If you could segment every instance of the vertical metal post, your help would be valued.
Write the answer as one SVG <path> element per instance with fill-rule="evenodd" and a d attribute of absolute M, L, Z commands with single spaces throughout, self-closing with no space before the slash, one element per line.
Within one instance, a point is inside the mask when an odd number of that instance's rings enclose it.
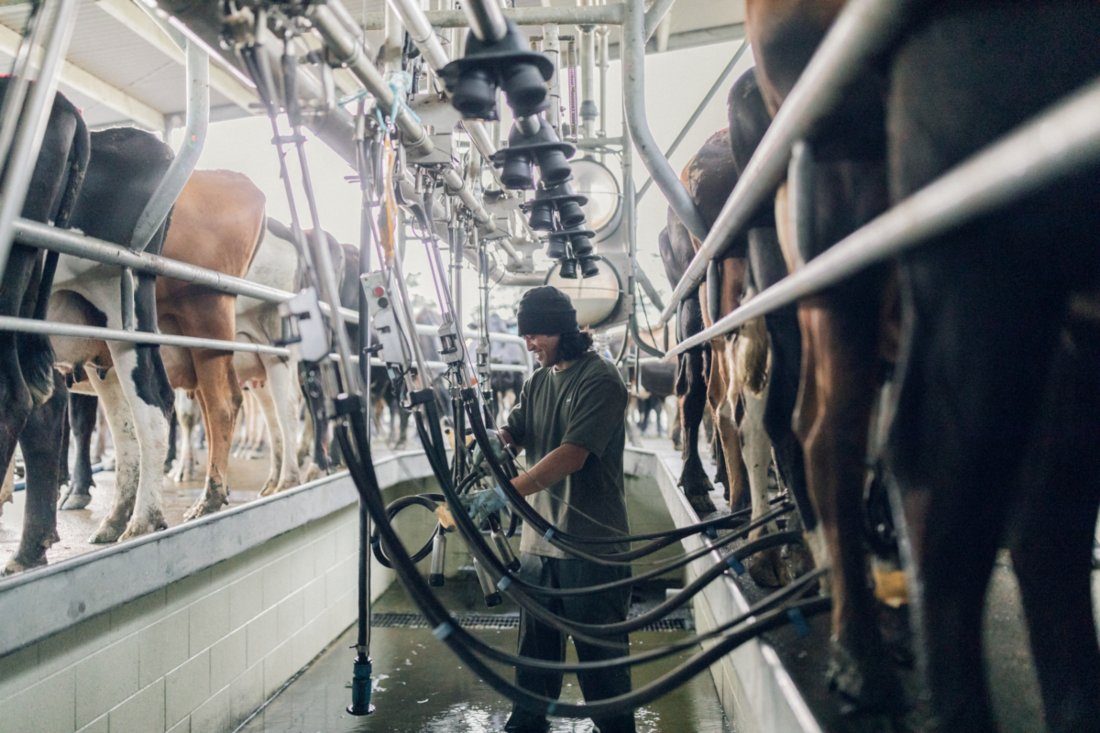
<path fill-rule="evenodd" d="M 70 41 L 78 7 L 76 0 L 57 0 L 59 4 L 44 47 L 41 70 L 37 82 L 30 88 L 27 102 L 7 160 L 7 170 L 0 188 L 0 279 L 6 269 L 13 241 L 15 220 L 22 210 L 44 136 L 56 91 L 60 69 Z"/>
<path fill-rule="evenodd" d="M 633 143 L 641 159 L 676 214 L 692 234 L 702 240 L 706 238 L 708 229 L 690 196 L 667 160 L 661 153 L 649 127 L 646 117 L 644 79 L 645 48 L 644 27 L 644 4 L 637 2 L 626 2 L 624 6 L 624 23 L 622 27 L 622 43 L 623 91 L 625 106 L 624 114 Z"/>
<path fill-rule="evenodd" d="M 548 83 L 549 87 L 548 95 L 549 105 L 546 114 L 546 121 L 561 135 L 561 89 L 559 69 L 561 54 L 559 34 L 559 25 L 543 25 L 543 53 L 550 57 L 554 65 L 554 72 Z"/>
<path fill-rule="evenodd" d="M 718 91 L 725 86 L 725 82 L 749 46 L 748 39 L 745 38 L 726 66 L 720 73 L 717 78 L 664 154 L 664 158 L 670 158 L 709 104 Z M 643 197 L 653 182 L 653 178 L 649 177 L 638 191 L 637 196 L 639 200 Z"/>
<path fill-rule="evenodd" d="M 370 401 L 371 367 L 369 355 L 370 339 L 370 299 L 363 295 L 362 281 L 365 274 L 370 272 L 372 239 L 370 186 L 373 182 L 366 147 L 365 105 L 360 101 L 356 122 L 356 164 L 361 194 L 360 224 L 359 293 L 358 305 L 359 323 L 357 346 L 363 388 L 361 401 L 366 417 L 365 421 L 368 444 L 371 439 Z M 359 509 L 358 607 L 356 654 L 353 666 L 352 703 L 345 708 L 350 715 L 366 715 L 375 711 L 371 702 L 372 684 L 372 660 L 370 656 L 371 622 L 371 568 L 368 548 L 371 531 L 371 520 L 364 501 L 360 496 Z"/>
<path fill-rule="evenodd" d="M 593 26 L 581 26 L 580 31 L 579 50 L 581 83 L 579 116 L 581 120 L 581 138 L 590 140 L 594 135 L 595 123 L 598 112 L 595 108 L 595 101 L 594 97 L 596 58 L 595 44 L 596 36 Z"/>
<path fill-rule="evenodd" d="M 143 251 L 168 214 L 191 175 L 202 153 L 209 125 L 210 100 L 209 89 L 209 56 L 199 45 L 188 40 L 185 45 L 187 82 L 188 91 L 185 127 L 181 147 L 154 193 L 144 208 L 135 226 L 130 245 L 134 251 Z"/>
<path fill-rule="evenodd" d="M 503 37 L 507 31 L 506 21 L 497 0 L 464 0 L 463 7 L 473 33 L 482 41 L 496 41 Z"/>
<path fill-rule="evenodd" d="M 637 265 L 637 209 L 633 173 L 633 141 L 625 110 L 625 97 L 624 99 L 624 112 L 621 125 L 621 132 L 623 143 L 621 162 L 623 193 L 623 202 L 627 241 L 627 296 L 630 310 L 629 321 L 627 333 L 624 338 L 629 338 L 630 334 L 636 332 L 635 322 L 637 310 L 636 293 L 636 278 L 634 270 Z M 627 33 L 624 28 L 623 35 Z"/>

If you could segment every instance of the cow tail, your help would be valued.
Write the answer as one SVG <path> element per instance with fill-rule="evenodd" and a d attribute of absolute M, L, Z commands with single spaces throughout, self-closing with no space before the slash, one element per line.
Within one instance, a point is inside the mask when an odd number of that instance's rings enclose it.
<path fill-rule="evenodd" d="M 21 370 L 35 404 L 42 404 L 52 396 L 54 387 L 53 372 L 55 357 L 48 335 L 21 333 L 16 338 Z M 61 228 L 67 228 L 82 187 L 90 158 L 90 136 L 84 121 L 77 115 L 73 141 L 69 154 L 66 181 L 58 206 L 54 224 Z M 39 320 L 46 320 L 50 293 L 59 255 L 52 251 L 47 253 L 43 269 L 40 274 L 32 316 Z"/>
<path fill-rule="evenodd" d="M 69 168 L 66 185 L 61 198 L 54 223 L 59 228 L 68 228 L 74 210 L 84 182 L 90 158 L 90 134 L 83 120 L 78 116 L 73 142 L 69 155 Z"/>

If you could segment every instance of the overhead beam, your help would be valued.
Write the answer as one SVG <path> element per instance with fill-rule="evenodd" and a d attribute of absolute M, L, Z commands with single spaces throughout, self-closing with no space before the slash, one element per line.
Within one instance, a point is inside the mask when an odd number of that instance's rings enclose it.
<path fill-rule="evenodd" d="M 82 95 L 91 98 L 148 129 L 160 131 L 163 127 L 163 115 L 157 110 L 70 62 L 64 61 L 59 78 L 61 84 Z M 15 56 L 22 39 L 20 34 L 0 24 L 0 51 L 10 56 Z"/>
<path fill-rule="evenodd" d="M 146 11 L 131 0 L 96 0 L 97 7 L 126 26 L 159 51 L 183 67 L 185 63 L 185 52 L 164 27 Z M 210 87 L 242 109 L 252 113 L 256 111 L 257 96 L 255 90 L 241 82 L 238 78 L 219 66 L 221 59 L 213 57 L 210 69 Z"/>

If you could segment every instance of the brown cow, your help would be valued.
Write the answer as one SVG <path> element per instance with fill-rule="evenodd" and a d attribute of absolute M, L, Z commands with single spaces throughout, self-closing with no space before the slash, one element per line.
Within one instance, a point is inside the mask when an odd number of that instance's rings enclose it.
<path fill-rule="evenodd" d="M 707 400 L 718 435 L 726 480 L 726 494 L 732 507 L 744 495 L 747 479 L 741 457 L 741 446 L 732 410 L 726 400 L 731 377 L 725 360 L 726 336 L 712 339 L 709 352 L 704 352 L 704 372 L 707 384 Z M 737 181 L 737 174 L 732 161 L 728 130 L 722 130 L 712 135 L 686 165 L 681 174 L 681 179 L 708 228 L 712 225 Z M 716 264 L 717 276 L 701 286 L 699 292 L 704 328 L 713 325 L 716 315 L 729 313 L 740 304 L 746 273 L 745 247 L 742 242 Z M 690 238 L 692 250 L 698 251 L 702 243 L 691 235 L 670 208 L 668 216 L 668 231 L 673 251 L 683 247 L 684 238 Z M 717 302 L 717 313 L 708 305 Z M 707 289 L 718 287 L 717 295 Z"/>
<path fill-rule="evenodd" d="M 164 248 L 164 256 L 243 279 L 264 233 L 266 200 L 262 192 L 243 174 L 221 170 L 194 172 L 176 203 Z M 184 516 L 191 519 L 216 511 L 228 501 L 227 470 L 232 433 L 243 397 L 233 365 L 234 352 L 163 347 L 163 358 L 172 386 L 195 392 L 202 409 L 208 448 L 207 474 L 203 494 Z M 232 341 L 236 338 L 235 296 L 169 278 L 158 278 L 156 288 L 159 325 L 162 332 Z"/>
<path fill-rule="evenodd" d="M 91 368 L 84 370 L 103 402 L 118 453 L 116 504 L 91 541 L 108 542 L 145 533 L 164 526 L 160 503 L 166 434 L 148 427 L 126 407 L 126 381 L 117 377 L 113 355 L 104 342 L 54 338 L 59 360 L 70 364 L 85 363 Z M 243 175 L 225 171 L 196 171 L 184 188 L 172 212 L 163 252 L 167 257 L 241 278 L 247 270 L 263 230 L 265 196 Z M 209 449 L 206 485 L 203 495 L 186 513 L 188 519 L 214 511 L 227 502 L 226 471 L 231 434 L 242 399 L 231 352 L 163 347 L 161 351 L 170 385 L 192 391 L 201 404 Z M 235 297 L 176 280 L 157 278 L 155 289 L 158 325 L 161 332 L 232 341 L 236 336 Z M 76 296 L 71 291 L 80 280 L 62 278 L 51 299 L 50 316 L 52 320 L 102 325 L 102 315 L 88 302 L 87 286 Z M 140 382 L 134 386 L 139 395 L 152 387 Z M 102 278 L 112 282 L 117 291 L 117 276 Z"/>
<path fill-rule="evenodd" d="M 890 350 L 881 315 L 887 311 L 890 270 L 880 266 L 860 274 L 841 285 L 801 301 L 797 312 L 802 335 L 802 371 L 794 427 L 804 448 L 807 483 L 831 557 L 833 643 L 830 682 L 850 705 L 868 710 L 895 710 L 903 697 L 875 621 L 875 601 L 867 580 L 867 560 L 863 546 L 861 504 L 871 411 L 885 372 L 883 355 Z M 807 252 L 801 252 L 787 229 L 785 189 L 777 196 L 776 213 L 784 255 L 790 269 L 818 254 L 881 212 L 888 202 L 883 151 L 882 75 L 869 68 L 846 91 L 847 105 L 818 125 L 809 141 L 815 160 L 813 179 L 815 221 Z M 756 74 L 769 112 L 776 113 L 843 4 L 843 0 L 746 0 L 747 31 L 757 61 Z"/>

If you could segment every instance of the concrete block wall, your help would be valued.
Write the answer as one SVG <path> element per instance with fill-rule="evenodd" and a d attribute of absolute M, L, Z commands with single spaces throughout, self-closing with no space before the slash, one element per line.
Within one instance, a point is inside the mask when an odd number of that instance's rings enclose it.
<path fill-rule="evenodd" d="M 354 505 L 283 534 L 245 552 L 0 658 L 0 733 L 70 733 L 74 731 L 116 733 L 223 733 L 236 727 L 355 620 L 358 518 Z M 372 595 L 376 597 L 392 582 L 392 572 L 373 564 Z"/>

